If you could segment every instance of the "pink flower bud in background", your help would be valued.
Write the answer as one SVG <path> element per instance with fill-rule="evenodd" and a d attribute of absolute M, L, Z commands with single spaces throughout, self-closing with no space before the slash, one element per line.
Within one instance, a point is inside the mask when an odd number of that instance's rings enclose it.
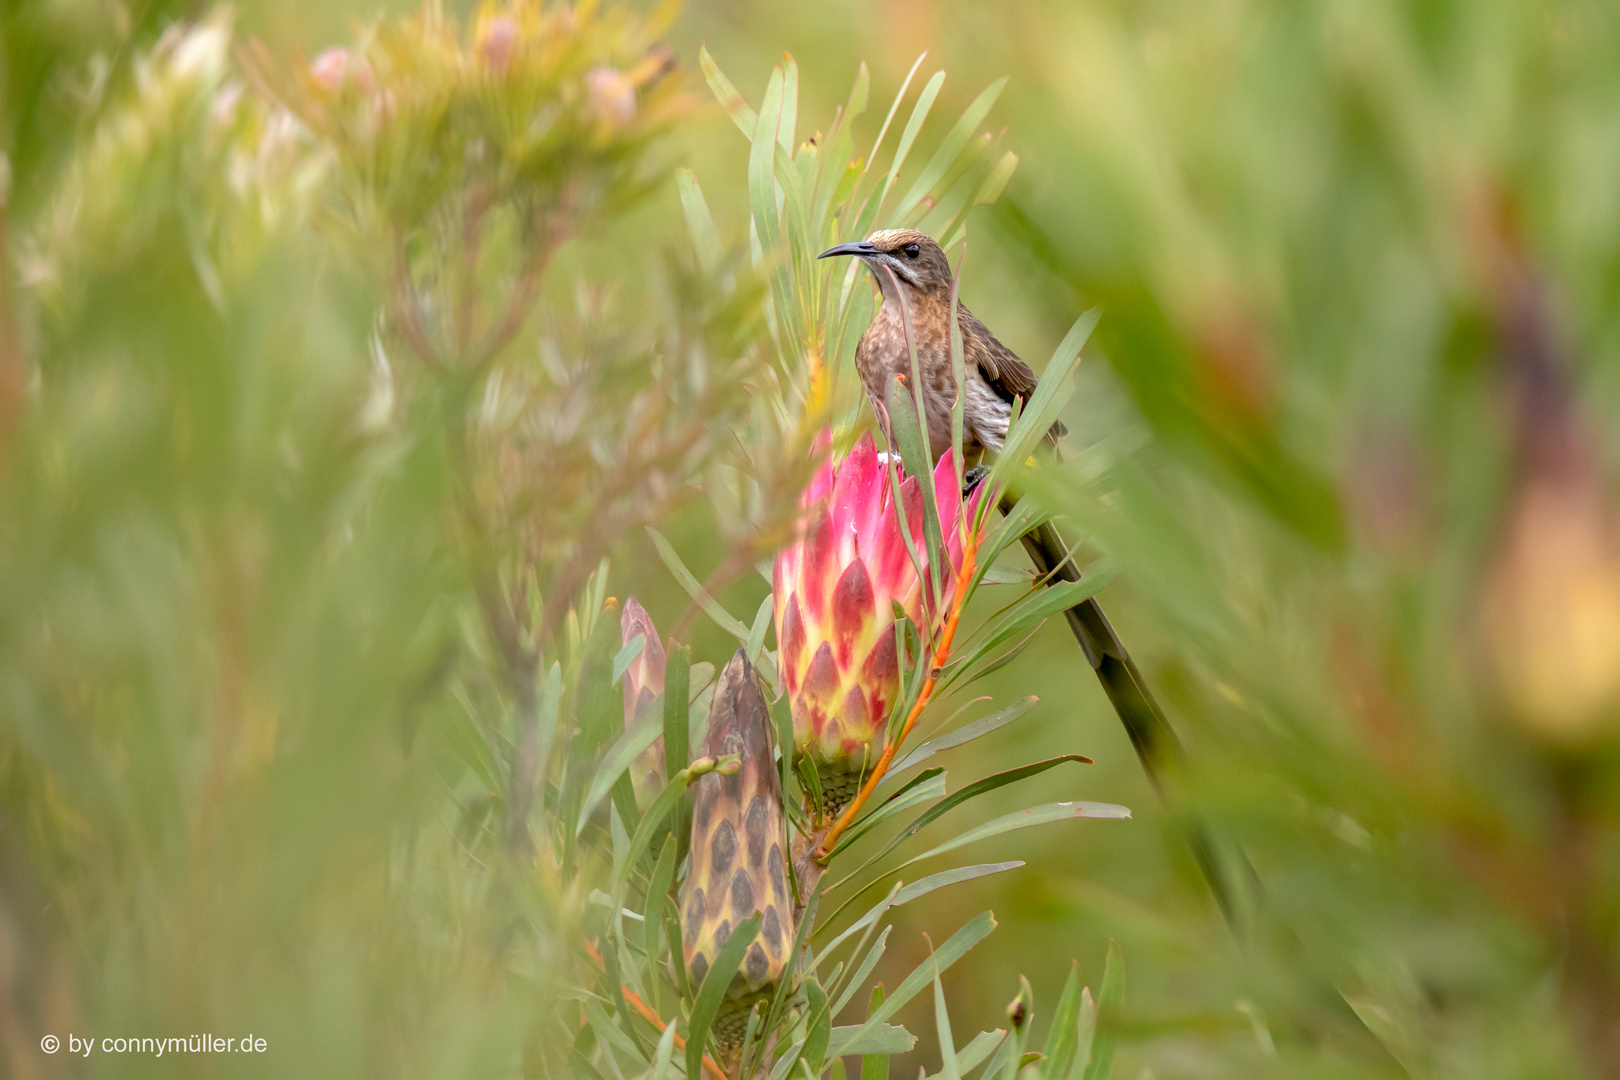
<path fill-rule="evenodd" d="M 597 67 L 586 74 L 586 86 L 591 110 L 611 123 L 622 124 L 633 118 L 636 111 L 636 90 L 634 82 L 630 77 L 614 68 Z"/>
<path fill-rule="evenodd" d="M 629 665 L 622 676 L 625 724 L 626 728 L 645 715 L 657 696 L 664 691 L 667 660 L 664 648 L 650 616 L 636 598 L 627 597 L 621 617 L 622 643 L 627 644 L 640 634 L 645 641 L 642 651 Z M 664 782 L 664 742 L 660 738 L 639 756 L 631 769 L 632 781 L 638 795 L 646 791 L 656 792 Z"/>

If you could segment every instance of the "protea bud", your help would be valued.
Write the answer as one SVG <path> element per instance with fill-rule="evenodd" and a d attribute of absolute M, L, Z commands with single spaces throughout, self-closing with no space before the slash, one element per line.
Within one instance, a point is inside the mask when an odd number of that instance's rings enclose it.
<path fill-rule="evenodd" d="M 740 769 L 731 777 L 712 773 L 696 781 L 690 867 L 682 909 L 684 961 L 695 992 L 737 924 L 760 913 L 762 925 L 732 981 L 712 1029 L 722 1050 L 741 1046 L 749 1011 L 758 1001 L 768 1001 L 784 970 L 791 945 L 792 905 L 787 885 L 781 788 L 769 741 L 770 725 L 765 701 L 752 666 L 740 649 L 722 672 L 712 702 L 703 756 L 740 755 Z"/>
<path fill-rule="evenodd" d="M 644 637 L 644 648 L 623 672 L 624 714 L 626 729 L 636 721 L 664 689 L 667 659 L 657 631 L 649 615 L 639 602 L 632 596 L 627 598 L 621 617 L 622 642 L 627 645 L 639 634 Z M 663 741 L 660 737 L 639 756 L 630 771 L 633 785 L 638 795 L 646 791 L 656 792 L 662 784 L 665 770 Z"/>
<path fill-rule="evenodd" d="M 882 750 L 886 723 L 898 692 L 900 669 L 894 630 L 896 602 L 927 636 L 937 625 L 942 613 L 936 603 L 924 527 L 924 495 L 916 477 L 905 477 L 900 487 L 901 506 L 924 576 L 920 578 L 902 532 L 888 474 L 868 433 L 837 466 L 829 459 L 814 476 L 801 499 L 804 510 L 797 541 L 778 554 L 774 572 L 775 620 L 783 681 L 792 709 L 796 755 L 810 757 L 819 774 L 824 814 L 836 814 L 857 792 L 863 774 Z M 961 563 L 962 539 L 959 525 L 964 509 L 949 451 L 939 461 L 932 476 L 949 565 L 943 568 L 942 595 L 949 598 Z M 979 498 L 976 491 L 965 508 L 970 521 Z"/>

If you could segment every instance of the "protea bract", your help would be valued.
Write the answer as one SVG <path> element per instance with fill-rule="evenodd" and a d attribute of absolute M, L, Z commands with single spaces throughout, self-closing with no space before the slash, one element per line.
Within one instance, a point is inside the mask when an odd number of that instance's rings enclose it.
<path fill-rule="evenodd" d="M 695 782 L 689 875 L 682 903 L 683 953 L 688 977 L 695 993 L 736 926 L 755 915 L 761 916 L 760 928 L 731 981 L 712 1028 L 719 1047 L 729 1052 L 741 1046 L 749 1011 L 757 1002 L 768 1001 L 785 968 L 793 936 L 793 907 L 787 885 L 784 819 L 780 780 L 770 745 L 770 722 L 762 690 L 743 650 L 739 650 L 721 673 L 712 702 L 702 754 L 710 758 L 739 755 L 739 768 L 732 776 L 710 773 Z"/>
<path fill-rule="evenodd" d="M 774 570 L 775 620 L 783 684 L 791 704 L 796 756 L 809 758 L 818 773 L 823 815 L 836 814 L 855 794 L 867 769 L 882 751 L 886 725 L 900 686 L 900 665 L 894 625 L 896 603 L 927 638 L 943 616 L 932 578 L 940 573 L 939 594 L 949 603 L 962 559 L 962 520 L 973 521 L 978 492 L 963 504 L 950 451 L 941 457 L 931 476 L 949 565 L 931 568 L 924 524 L 925 498 L 917 477 L 905 477 L 900 484 L 898 510 L 888 470 L 867 433 L 838 464 L 829 459 L 816 472 L 801 498 L 803 511 L 796 540 L 777 555 Z M 917 559 L 914 563 L 900 521 L 901 508 Z M 824 433 L 817 447 L 822 451 L 831 438 Z"/>

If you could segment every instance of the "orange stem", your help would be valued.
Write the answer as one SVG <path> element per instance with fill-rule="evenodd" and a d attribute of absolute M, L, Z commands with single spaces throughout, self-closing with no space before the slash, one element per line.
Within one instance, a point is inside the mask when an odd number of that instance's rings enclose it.
<path fill-rule="evenodd" d="M 951 609 L 935 649 L 927 676 L 903 726 L 896 737 L 886 745 L 871 773 L 857 794 L 823 836 L 814 853 L 815 861 L 824 863 L 840 836 L 847 830 L 888 770 L 896 751 L 912 730 L 930 699 L 937 683 L 936 674 L 947 660 L 965 603 L 967 591 L 975 569 L 978 536 L 974 535 L 964 545 L 962 567 L 958 573 Z"/>
<path fill-rule="evenodd" d="M 662 1031 L 668 1026 L 649 1005 L 648 1005 L 627 985 L 621 984 L 621 990 L 627 1003 L 649 1022 Z M 729 1080 L 725 1072 L 709 1055 L 705 1054 L 703 1058 L 704 1069 L 716 1080 Z M 585 950 L 596 965 L 603 965 L 603 959 L 589 939 L 584 939 Z M 675 1048 L 685 1050 L 686 1040 L 677 1033 L 673 1040 Z"/>

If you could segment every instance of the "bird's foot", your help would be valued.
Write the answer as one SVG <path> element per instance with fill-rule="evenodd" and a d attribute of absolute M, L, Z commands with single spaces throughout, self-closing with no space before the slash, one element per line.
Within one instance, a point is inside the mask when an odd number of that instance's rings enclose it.
<path fill-rule="evenodd" d="M 983 465 L 978 465 L 968 470 L 963 477 L 962 497 L 965 501 L 979 485 L 989 475 L 989 469 Z"/>

